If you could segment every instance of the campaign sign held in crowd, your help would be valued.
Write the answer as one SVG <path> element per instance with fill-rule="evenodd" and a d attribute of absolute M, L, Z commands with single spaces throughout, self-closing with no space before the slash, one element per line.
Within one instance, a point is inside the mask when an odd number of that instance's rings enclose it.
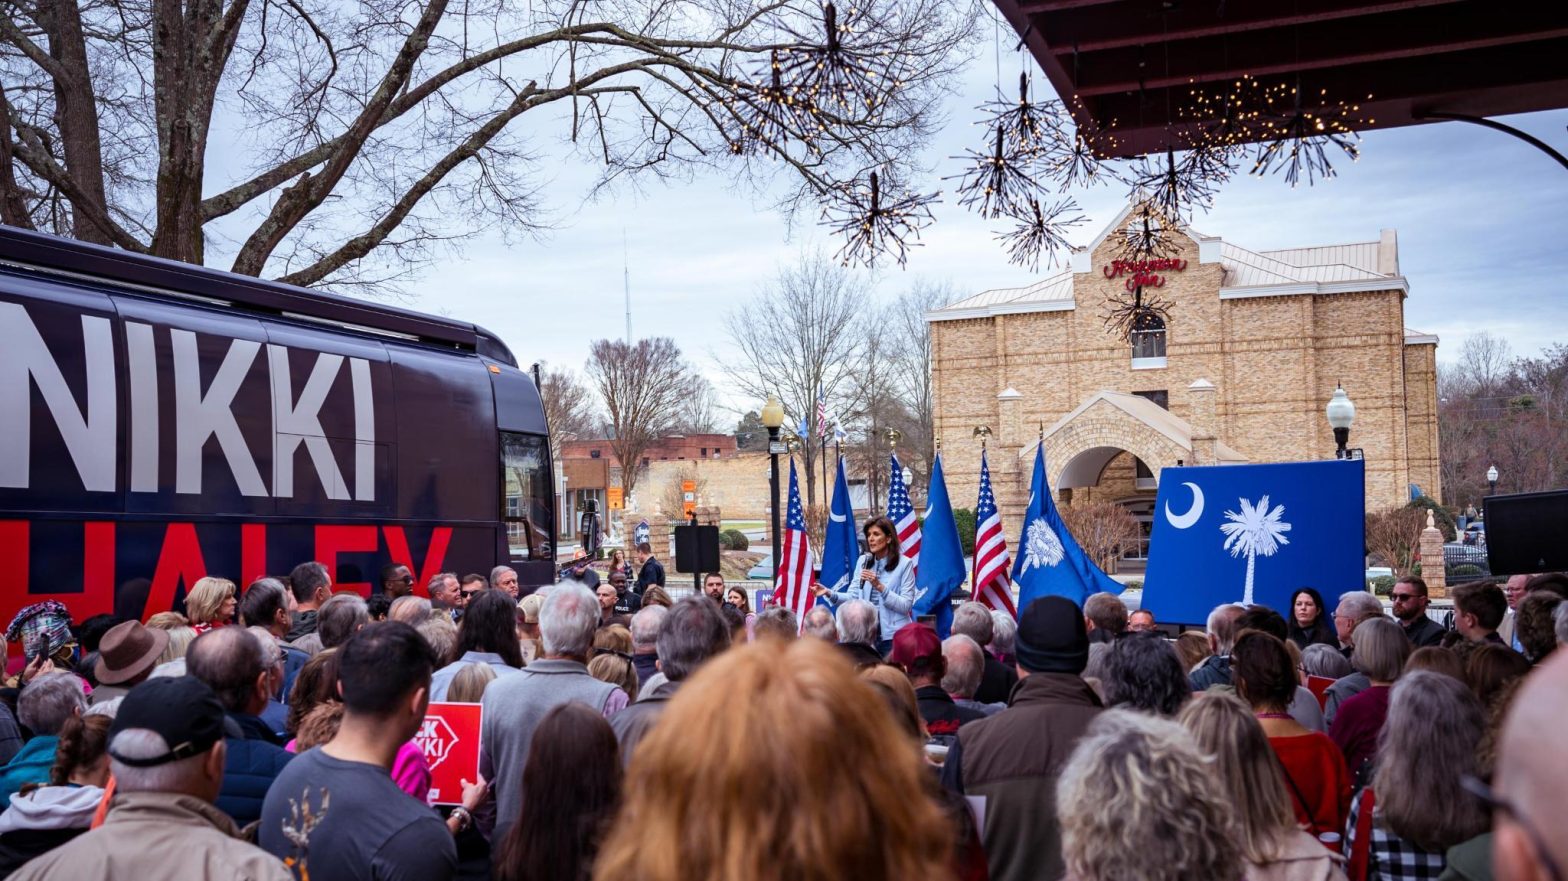
<path fill-rule="evenodd" d="M 424 722 L 413 738 L 423 751 L 431 773 L 431 784 L 427 800 L 432 804 L 462 804 L 462 780 L 478 781 L 480 751 L 481 705 L 477 703 L 430 702 Z"/>
<path fill-rule="evenodd" d="M 1163 622 L 1202 623 L 1215 606 L 1226 603 L 1260 604 L 1287 611 L 1292 593 L 1302 586 L 1315 587 L 1327 597 L 1364 584 L 1364 466 L 1361 460 L 1331 460 L 1302 463 L 1164 468 L 1160 475 L 1142 605 Z"/>

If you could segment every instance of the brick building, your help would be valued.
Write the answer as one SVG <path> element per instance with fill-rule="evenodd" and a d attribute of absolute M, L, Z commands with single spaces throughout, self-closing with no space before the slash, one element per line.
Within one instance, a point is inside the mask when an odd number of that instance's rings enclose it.
<path fill-rule="evenodd" d="M 559 443 L 557 455 L 562 481 L 558 519 L 560 537 L 568 538 L 576 534 L 579 513 L 588 499 L 594 500 L 600 512 L 609 512 L 608 488 L 621 486 L 620 464 L 609 441 L 605 439 L 565 440 Z M 645 451 L 639 466 L 647 470 L 657 462 L 695 462 L 734 459 L 738 453 L 735 436 L 724 434 L 669 435 L 658 440 Z"/>
<path fill-rule="evenodd" d="M 1131 205 L 1087 248 L 1074 254 L 1071 268 L 1027 287 L 983 292 L 927 314 L 932 334 L 936 433 L 945 454 L 947 482 L 955 500 L 972 499 L 977 490 L 979 442 L 972 434 L 978 424 L 992 428 L 990 467 L 1004 522 L 1016 522 L 1026 506 L 1034 440 L 1044 433 L 1049 484 L 1065 505 L 1086 499 L 1116 500 L 1147 524 L 1162 468 L 1169 465 L 1293 461 L 1332 457 L 1335 444 L 1323 409 L 1339 382 L 1357 406 L 1349 445 L 1364 450 L 1367 472 L 1366 506 L 1374 509 L 1403 504 L 1412 484 L 1439 498 L 1435 337 L 1407 329 L 1402 308 L 1409 286 L 1400 272 L 1395 232 L 1385 229 L 1377 241 L 1259 252 L 1187 228 L 1175 236 L 1180 250 L 1142 280 L 1171 304 L 1167 326 L 1136 335 L 1131 345 L 1106 329 L 1106 299 L 1125 290 L 1133 273 L 1115 264 L 1113 231 L 1124 227 Z"/>

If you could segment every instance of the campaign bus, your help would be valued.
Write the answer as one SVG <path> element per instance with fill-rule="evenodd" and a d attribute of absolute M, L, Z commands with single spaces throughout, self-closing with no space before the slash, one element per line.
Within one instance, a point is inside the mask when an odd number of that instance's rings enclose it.
<path fill-rule="evenodd" d="M 554 488 L 544 412 L 535 382 L 496 336 L 473 324 L 0 226 L 0 627 L 24 605 L 54 598 L 67 604 L 77 620 L 103 612 L 139 619 L 182 605 L 186 590 L 203 575 L 224 576 L 240 585 L 314 559 L 326 564 L 337 590 L 378 591 L 381 568 L 393 562 L 409 566 L 420 594 L 438 571 L 487 572 L 497 563 L 513 566 L 525 586 L 554 580 Z"/>

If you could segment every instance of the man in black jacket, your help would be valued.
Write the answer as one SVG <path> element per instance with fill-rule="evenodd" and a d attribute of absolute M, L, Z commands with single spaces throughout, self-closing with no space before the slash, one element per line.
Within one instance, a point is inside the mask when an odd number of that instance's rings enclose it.
<path fill-rule="evenodd" d="M 972 699 L 980 703 L 1006 703 L 1019 678 L 1016 672 L 1000 661 L 989 652 L 984 652 L 985 664 L 980 683 Z M 971 601 L 961 604 L 954 612 L 951 633 L 968 636 L 983 648 L 991 642 L 994 634 L 990 610 L 983 604 Z"/>
<path fill-rule="evenodd" d="M 640 597 L 649 585 L 654 584 L 664 586 L 666 577 L 664 568 L 655 557 L 651 545 L 647 542 L 638 543 L 636 550 L 639 567 L 639 573 L 635 587 L 636 594 Z"/>
<path fill-rule="evenodd" d="M 1399 578 L 1392 590 L 1393 614 L 1415 648 L 1440 645 L 1445 632 L 1444 628 L 1425 614 L 1429 601 L 1427 584 L 1419 576 L 1409 575 Z"/>
<path fill-rule="evenodd" d="M 931 736 L 956 737 L 961 724 L 985 718 L 985 714 L 977 709 L 958 706 L 953 699 L 941 686 L 942 677 L 946 674 L 946 663 L 940 638 L 931 626 L 921 623 L 911 623 L 899 629 L 892 640 L 891 663 L 904 671 L 914 687 L 920 714 Z"/>

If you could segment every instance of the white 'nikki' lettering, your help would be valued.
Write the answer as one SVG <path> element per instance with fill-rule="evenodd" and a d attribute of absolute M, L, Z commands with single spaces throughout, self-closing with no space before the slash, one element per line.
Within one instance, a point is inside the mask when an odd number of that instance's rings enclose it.
<path fill-rule="evenodd" d="M 303 441 L 320 480 L 330 499 L 350 500 L 349 492 L 320 424 L 319 413 L 344 359 L 342 355 L 318 353 L 315 365 L 298 401 L 291 404 L 291 375 L 287 347 L 269 344 L 267 348 L 270 370 L 274 418 L 274 472 L 273 493 L 277 498 L 293 497 L 294 457 L 299 444 Z"/>
<path fill-rule="evenodd" d="M 202 449 L 209 437 L 216 436 L 242 494 L 246 496 L 267 496 L 267 490 L 231 409 L 233 400 L 254 361 L 261 344 L 255 341 L 235 339 L 206 392 L 202 393 L 196 335 L 190 331 L 174 329 L 171 333 L 174 367 L 176 451 L 176 492 L 182 494 L 202 493 Z"/>
<path fill-rule="evenodd" d="M 114 492 L 116 485 L 117 415 L 112 326 L 108 318 L 81 315 L 86 371 L 86 408 L 81 409 L 25 307 L 15 303 L 0 303 L 0 486 L 24 489 L 30 486 L 31 386 L 36 384 L 73 461 L 86 491 Z"/>

